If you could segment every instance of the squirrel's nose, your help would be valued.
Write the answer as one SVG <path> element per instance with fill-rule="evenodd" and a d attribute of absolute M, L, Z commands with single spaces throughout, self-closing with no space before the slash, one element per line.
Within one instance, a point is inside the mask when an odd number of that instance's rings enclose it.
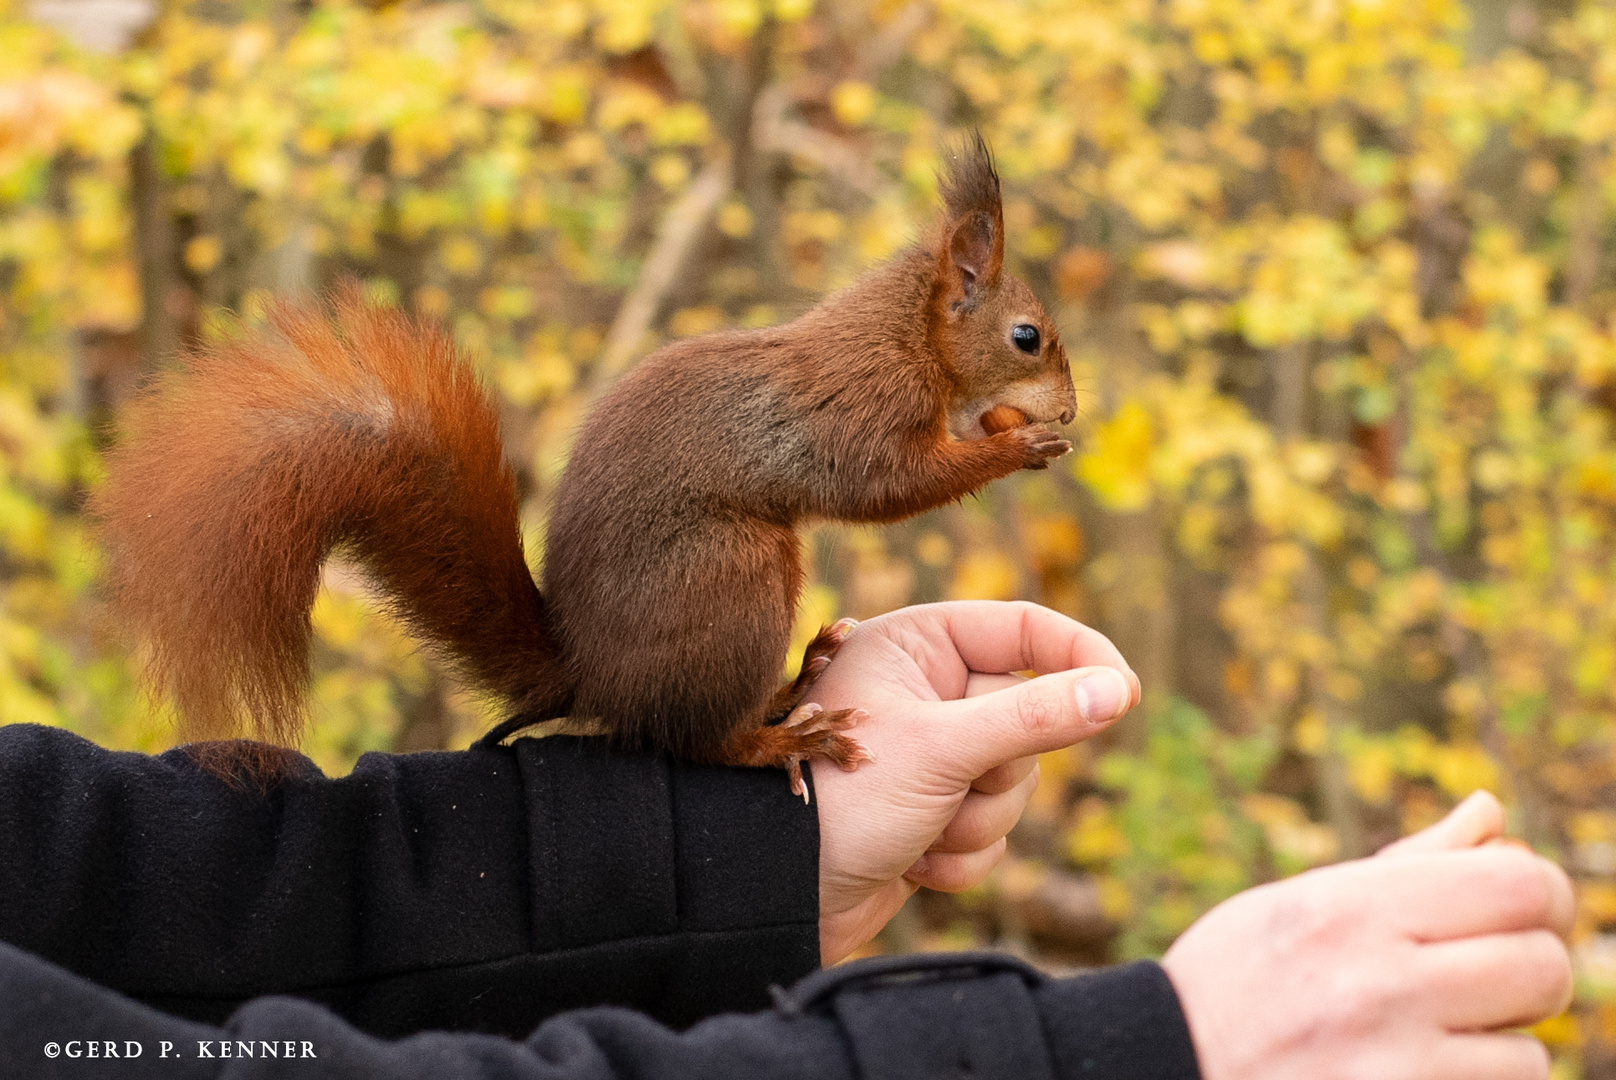
<path fill-rule="evenodd" d="M 1059 416 L 1059 422 L 1064 425 L 1069 424 L 1075 419 L 1075 408 L 1069 407 Z"/>

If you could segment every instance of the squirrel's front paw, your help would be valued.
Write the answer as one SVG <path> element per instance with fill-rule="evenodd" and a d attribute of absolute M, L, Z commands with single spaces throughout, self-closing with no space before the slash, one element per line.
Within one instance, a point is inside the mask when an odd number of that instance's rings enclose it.
<path fill-rule="evenodd" d="M 796 679 L 778 692 L 771 703 L 768 714 L 770 724 L 785 717 L 800 705 L 804 696 L 817 678 L 829 665 L 832 659 L 857 623 L 856 619 L 844 618 L 831 625 L 823 627 L 805 648 L 800 672 Z"/>
<path fill-rule="evenodd" d="M 1021 469 L 1047 469 L 1049 460 L 1067 454 L 1072 448 L 1071 442 L 1041 425 L 1021 426 L 1005 433 L 1003 437 L 1014 439 L 1019 445 L 1023 454 Z"/>

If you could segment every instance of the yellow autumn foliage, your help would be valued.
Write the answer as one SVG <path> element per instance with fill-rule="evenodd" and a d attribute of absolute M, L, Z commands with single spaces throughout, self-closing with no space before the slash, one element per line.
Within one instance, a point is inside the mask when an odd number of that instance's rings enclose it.
<path fill-rule="evenodd" d="M 1146 706 L 1093 749 L 1062 760 L 1058 790 L 1039 796 L 1024 862 L 1096 875 L 1100 905 L 1121 927 L 1106 956 L 1156 953 L 1205 907 L 1238 888 L 1386 842 L 1481 785 L 1501 792 L 1524 839 L 1567 864 L 1582 886 L 1576 1006 L 1538 1032 L 1555 1047 L 1557 1077 L 1610 1080 L 1616 1059 L 1616 909 L 1616 346 L 1616 10 L 1599 0 L 1503 5 L 1296 0 L 573 0 L 229 5 L 167 0 L 121 49 L 94 49 L 0 0 L 0 720 L 66 725 L 115 747 L 164 746 L 163 706 L 140 696 L 134 653 L 101 620 L 98 552 L 78 509 L 132 388 L 178 349 L 258 312 L 275 291 L 323 288 L 343 276 L 453 328 L 501 397 L 531 551 L 540 559 L 547 503 L 581 414 L 612 373 L 672 337 L 779 322 L 925 232 L 945 142 L 979 127 L 994 146 L 1004 185 L 1008 260 L 1058 318 L 1080 392 L 1079 451 L 1054 469 L 1001 482 L 962 504 L 885 530 L 814 530 L 796 648 L 834 617 L 947 597 L 1030 597 L 1097 625 L 1115 638 L 1146 684 Z M 335 771 L 369 748 L 465 745 L 488 721 L 340 574 L 318 610 L 315 757 Z M 991 889 L 982 900 L 929 901 L 888 947 L 970 942 L 1020 925 Z M 678 271 L 654 282 L 645 269 L 666 255 Z"/>

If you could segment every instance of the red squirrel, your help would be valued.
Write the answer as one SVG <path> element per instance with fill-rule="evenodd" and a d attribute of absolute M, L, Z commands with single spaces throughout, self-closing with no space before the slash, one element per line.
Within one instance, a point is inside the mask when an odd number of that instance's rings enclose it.
<path fill-rule="evenodd" d="M 538 589 L 523 556 L 514 476 L 503 458 L 496 410 L 444 331 L 345 292 L 326 306 L 279 302 L 264 329 L 200 349 L 137 399 L 94 506 L 110 557 L 114 604 L 148 644 L 148 679 L 175 702 L 187 739 L 240 736 L 295 746 L 305 721 L 312 608 L 326 555 L 342 547 L 366 569 L 394 611 L 470 682 L 499 696 L 516 714 L 493 738 L 546 719 L 571 717 L 628 745 L 657 747 L 689 761 L 785 767 L 801 795 L 800 761 L 815 756 L 851 769 L 869 756 L 847 732 L 862 711 L 825 712 L 803 699 L 849 625 L 826 628 L 809 647 L 799 680 L 778 690 L 802 579 L 797 526 L 808 519 L 888 523 L 954 501 L 1019 468 L 1043 468 L 1071 444 L 1041 424 L 1075 416 L 1074 384 L 1054 326 L 1027 285 L 1003 271 L 1004 230 L 998 174 L 980 136 L 954 155 L 941 184 L 945 210 L 932 235 L 788 324 L 675 341 L 646 357 L 603 396 L 583 424 L 555 494 Z"/>

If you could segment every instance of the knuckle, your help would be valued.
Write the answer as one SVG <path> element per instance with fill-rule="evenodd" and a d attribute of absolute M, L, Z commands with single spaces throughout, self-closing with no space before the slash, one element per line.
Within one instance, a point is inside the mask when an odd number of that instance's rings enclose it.
<path fill-rule="evenodd" d="M 934 853 L 928 857 L 923 882 L 925 887 L 934 891 L 947 893 L 961 891 L 963 886 L 956 884 L 958 877 L 956 860 L 950 854 Z"/>
<path fill-rule="evenodd" d="M 980 816 L 968 807 L 959 813 L 946 829 L 942 839 L 952 851 L 972 851 L 983 847 L 993 839 Z"/>
<path fill-rule="evenodd" d="M 1390 1043 L 1382 1042 L 1362 1050 L 1350 1060 L 1350 1066 L 1337 1073 L 1343 1080 L 1363 1080 L 1368 1077 L 1377 1080 L 1423 1080 L 1441 1074 L 1440 1064 L 1432 1047 L 1412 1048 L 1400 1042 Z"/>
<path fill-rule="evenodd" d="M 1397 1002 L 1403 980 L 1401 972 L 1390 972 L 1385 964 L 1350 963 L 1338 964 L 1329 979 L 1328 997 L 1336 1011 L 1335 1022 L 1343 1034 L 1362 1035 L 1378 1030 L 1385 1022 Z"/>
<path fill-rule="evenodd" d="M 992 864 L 976 857 L 977 853 L 963 854 L 936 854 L 928 858 L 926 886 L 936 891 L 952 893 L 964 891 L 979 883 L 986 875 Z"/>
<path fill-rule="evenodd" d="M 1031 631 L 1030 621 L 1039 606 L 1023 600 L 1006 600 L 994 602 L 1007 613 L 1007 622 L 1015 626 L 1019 635 L 1020 656 L 1023 662 L 1029 662 L 1027 648 L 1028 636 Z"/>
<path fill-rule="evenodd" d="M 1285 948 L 1299 955 L 1317 956 L 1322 952 L 1339 950 L 1351 936 L 1355 919 L 1350 908 L 1338 902 L 1338 894 L 1332 891 L 1310 887 L 1314 882 L 1297 880 L 1293 887 L 1276 891 L 1269 918 L 1271 930 L 1276 941 L 1283 942 Z"/>
<path fill-rule="evenodd" d="M 1029 687 L 1017 697 L 1016 712 L 1016 721 L 1030 736 L 1039 737 L 1051 734 L 1060 726 L 1062 710 L 1044 689 Z"/>
<path fill-rule="evenodd" d="M 1486 852 L 1496 860 L 1497 886 L 1494 894 L 1507 911 L 1527 920 L 1546 921 L 1551 914 L 1552 902 L 1547 881 L 1538 864 L 1538 857 L 1531 852 L 1513 848 L 1497 848 Z"/>

